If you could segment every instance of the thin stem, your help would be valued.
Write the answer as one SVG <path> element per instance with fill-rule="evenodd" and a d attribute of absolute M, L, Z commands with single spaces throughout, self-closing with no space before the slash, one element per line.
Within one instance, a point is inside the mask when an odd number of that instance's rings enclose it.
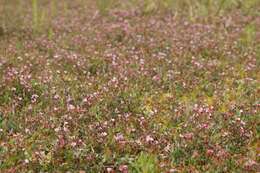
<path fill-rule="evenodd" d="M 227 0 L 222 0 L 216 13 L 216 16 L 218 16 L 226 1 Z"/>

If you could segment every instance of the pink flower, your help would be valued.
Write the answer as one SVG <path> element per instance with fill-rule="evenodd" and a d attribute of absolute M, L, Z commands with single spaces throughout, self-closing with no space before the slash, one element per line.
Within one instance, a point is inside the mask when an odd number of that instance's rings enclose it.
<path fill-rule="evenodd" d="M 60 136 L 58 140 L 58 144 L 59 148 L 63 148 L 66 144 L 65 140 L 63 136 Z"/>
<path fill-rule="evenodd" d="M 34 103 L 36 102 L 38 97 L 39 97 L 37 94 L 33 94 L 31 97 L 31 102 Z"/>
<path fill-rule="evenodd" d="M 169 173 L 177 173 L 179 171 L 177 169 L 171 168 L 169 171 Z"/>
<path fill-rule="evenodd" d="M 260 166 L 259 163 L 258 165 L 256 161 L 252 160 L 248 160 L 244 165 L 245 169 L 247 170 L 251 170 L 252 171 L 258 169 L 256 168 Z"/>
<path fill-rule="evenodd" d="M 70 111 L 75 109 L 75 106 L 71 104 L 68 104 L 67 109 Z"/>
<path fill-rule="evenodd" d="M 154 141 L 154 139 L 149 135 L 147 135 L 146 138 L 146 142 L 149 143 Z"/>
<path fill-rule="evenodd" d="M 119 167 L 119 171 L 121 171 L 123 173 L 128 173 L 128 166 L 126 165 L 120 165 Z"/>
<path fill-rule="evenodd" d="M 160 82 L 160 76 L 158 75 L 154 75 L 156 76 L 153 76 L 152 80 L 153 78 L 153 80 L 158 82 L 159 80 Z"/>
<path fill-rule="evenodd" d="M 124 136 L 120 133 L 118 133 L 115 137 L 114 135 L 114 139 L 117 141 L 123 141 L 124 140 Z"/>
<path fill-rule="evenodd" d="M 201 128 L 204 129 L 208 129 L 209 127 L 208 123 L 205 123 L 201 125 Z"/>
<path fill-rule="evenodd" d="M 223 149 L 220 149 L 217 154 L 217 157 L 220 159 L 224 159 L 228 157 L 228 153 Z"/>
<path fill-rule="evenodd" d="M 212 156 L 214 154 L 214 150 L 210 149 L 209 148 L 206 152 L 206 153 L 208 156 Z"/>
<path fill-rule="evenodd" d="M 57 94 L 55 94 L 54 97 L 55 100 L 57 100 L 61 97 Z"/>
<path fill-rule="evenodd" d="M 113 173 L 114 172 L 113 168 L 109 167 L 107 168 L 106 169 L 107 173 Z"/>
<path fill-rule="evenodd" d="M 77 143 L 76 142 L 72 142 L 71 145 L 73 147 L 77 146 Z"/>
<path fill-rule="evenodd" d="M 185 139 L 190 140 L 193 138 L 194 134 L 192 133 L 187 133 L 182 135 L 182 134 L 179 136 Z"/>

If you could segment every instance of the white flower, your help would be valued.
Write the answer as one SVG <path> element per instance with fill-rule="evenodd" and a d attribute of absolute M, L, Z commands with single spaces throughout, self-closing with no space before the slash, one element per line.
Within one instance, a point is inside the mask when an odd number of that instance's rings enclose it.
<path fill-rule="evenodd" d="M 75 106 L 71 104 L 70 104 L 67 106 L 68 110 L 74 110 L 75 108 Z"/>
<path fill-rule="evenodd" d="M 155 140 L 149 135 L 146 136 L 146 141 L 147 143 L 152 142 Z"/>

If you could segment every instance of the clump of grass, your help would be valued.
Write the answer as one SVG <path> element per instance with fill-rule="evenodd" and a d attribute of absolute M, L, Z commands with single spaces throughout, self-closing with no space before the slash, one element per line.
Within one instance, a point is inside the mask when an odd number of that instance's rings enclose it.
<path fill-rule="evenodd" d="M 112 6 L 114 2 L 114 0 L 97 0 L 96 3 L 98 9 L 100 13 L 100 14 L 105 15 L 106 15 Z"/>
<path fill-rule="evenodd" d="M 41 1 L 36 0 L 32 0 L 32 28 L 35 33 L 43 32 L 43 31 L 47 30 L 49 38 L 52 38 L 53 32 L 52 33 L 52 29 L 50 26 L 52 19 L 56 14 L 57 8 L 56 10 L 56 5 L 55 0 L 51 1 L 50 6 L 49 4 L 49 9 L 43 8 L 42 9 L 43 3 L 42 5 Z"/>
<path fill-rule="evenodd" d="M 244 31 L 242 35 L 241 40 L 242 43 L 248 45 L 246 46 L 250 46 L 250 44 L 253 44 L 255 42 L 256 38 L 256 27 L 254 23 L 251 23 L 247 25 L 244 29 Z"/>
<path fill-rule="evenodd" d="M 158 161 L 155 155 L 147 153 L 141 152 L 132 165 L 132 172 L 135 173 L 141 173 L 139 172 L 146 173 L 159 173 L 158 165 Z"/>

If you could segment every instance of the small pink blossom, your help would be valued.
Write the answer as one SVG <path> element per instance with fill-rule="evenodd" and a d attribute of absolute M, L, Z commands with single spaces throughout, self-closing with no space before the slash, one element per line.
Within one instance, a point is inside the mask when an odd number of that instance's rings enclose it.
<path fill-rule="evenodd" d="M 244 165 L 245 169 L 247 170 L 251 170 L 252 171 L 257 169 L 260 168 L 260 165 L 255 161 L 251 159 L 247 161 Z"/>
<path fill-rule="evenodd" d="M 206 153 L 208 156 L 212 156 L 214 154 L 214 150 L 210 149 L 209 148 L 206 152 Z"/>
<path fill-rule="evenodd" d="M 113 173 L 114 172 L 113 168 L 109 167 L 107 168 L 106 169 L 107 173 Z"/>
<path fill-rule="evenodd" d="M 72 142 L 71 145 L 73 147 L 74 147 L 78 144 L 76 142 Z"/>
<path fill-rule="evenodd" d="M 70 104 L 68 104 L 67 108 L 69 111 L 74 110 L 75 110 L 76 107 L 74 105 Z"/>
<path fill-rule="evenodd" d="M 57 100 L 61 97 L 57 94 L 55 94 L 53 98 L 56 100 Z"/>
<path fill-rule="evenodd" d="M 38 97 L 39 97 L 37 94 L 33 94 L 31 97 L 31 102 L 34 103 L 36 102 Z"/>
<path fill-rule="evenodd" d="M 203 123 L 201 126 L 202 129 L 208 129 L 209 128 L 209 124 L 207 123 Z"/>
<path fill-rule="evenodd" d="M 159 80 L 160 82 L 160 78 L 161 79 L 159 75 L 154 75 L 156 76 L 153 76 L 152 80 L 153 78 L 153 80 L 158 82 Z"/>
<path fill-rule="evenodd" d="M 115 137 L 114 135 L 114 139 L 117 141 L 123 141 L 124 140 L 124 136 L 120 133 L 118 133 Z"/>
<path fill-rule="evenodd" d="M 119 171 L 121 171 L 123 173 L 128 173 L 128 166 L 126 165 L 120 165 L 119 167 Z"/>
<path fill-rule="evenodd" d="M 171 168 L 169 171 L 169 173 L 177 173 L 179 171 L 177 169 Z"/>
<path fill-rule="evenodd" d="M 193 139 L 194 134 L 192 133 L 187 133 L 182 135 L 181 133 L 180 137 L 185 138 L 183 139 L 189 140 Z"/>
<path fill-rule="evenodd" d="M 145 139 L 147 143 L 150 143 L 154 141 L 154 139 L 149 135 L 147 135 Z"/>

